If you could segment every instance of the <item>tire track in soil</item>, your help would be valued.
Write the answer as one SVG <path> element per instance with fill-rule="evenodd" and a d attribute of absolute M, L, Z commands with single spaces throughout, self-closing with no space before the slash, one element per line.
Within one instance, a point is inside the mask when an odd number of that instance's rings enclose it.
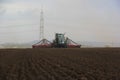
<path fill-rule="evenodd" d="M 103 59 L 104 57 L 105 59 L 107 55 L 107 63 L 106 61 L 101 59 L 102 58 L 91 53 L 90 55 L 88 54 L 87 53 L 88 57 L 86 57 L 86 54 L 82 55 L 81 53 L 80 55 L 72 53 L 69 55 L 70 54 L 61 53 L 57 54 L 58 49 L 55 53 L 51 54 L 51 52 L 44 50 L 31 50 L 27 49 L 29 50 L 19 50 L 12 50 L 10 53 L 9 50 L 6 52 L 0 53 L 0 80 L 111 80 L 119 80 L 119 72 L 120 68 L 119 67 L 120 65 L 118 64 L 119 62 L 119 54 L 112 56 L 113 54 L 112 52 L 109 56 L 109 54 L 97 54 L 102 55 Z M 90 61 L 87 60 L 94 60 L 95 63 L 92 64 Z M 97 56 L 99 59 L 99 63 L 97 63 Z M 82 57 L 80 56 L 84 57 L 82 59 L 78 59 Z M 83 62 L 79 64 L 79 61 Z M 115 62 L 115 64 L 111 64 L 114 62 Z M 89 56 L 92 56 L 94 57 L 89 57 Z M 74 59 L 76 58 L 77 56 L 77 59 Z M 113 65 L 117 64 L 116 65 L 116 66 Z M 112 71 L 111 72 L 111 73 L 108 72 Z M 98 65 L 101 64 L 100 66 Z M 116 67 L 115 69 L 113 68 Z M 50 51 L 52 51 L 51 49 Z M 102 53 L 101 51 L 100 53 Z M 73 55 L 75 56 L 72 56 Z M 94 59 L 91 59 L 92 58 Z M 77 63 L 76 61 L 77 60 Z"/>
<path fill-rule="evenodd" d="M 25 65 L 27 65 L 27 63 L 25 59 L 25 56 L 22 61 L 18 66 L 19 66 L 18 73 L 18 78 L 16 79 L 21 80 L 28 80 L 26 74 L 25 70 L 28 68 L 25 68 Z"/>
<path fill-rule="evenodd" d="M 5 72 L 6 80 L 25 80 L 24 72 L 25 68 L 24 70 L 25 61 L 24 54 L 19 55 L 15 55 L 14 53 L 14 58 L 15 56 L 18 60 L 15 59 L 13 63 L 13 59 L 12 61 L 11 59 L 12 63 L 9 63 L 11 64 L 7 67 L 6 65 L 6 72 L 5 70 L 6 74 Z"/>
<path fill-rule="evenodd" d="M 59 79 L 60 78 L 59 75 L 57 75 L 55 71 L 53 70 L 55 69 L 52 69 L 51 65 L 50 65 L 44 61 L 43 60 L 42 58 L 38 58 L 38 60 L 36 60 L 36 62 L 38 65 L 39 66 L 44 70 L 44 72 L 48 74 L 50 79 L 51 80 L 56 80 L 56 78 Z M 39 56 L 40 56 L 40 55 L 39 54 Z M 48 80 L 48 79 L 47 78 L 47 80 Z"/>
<path fill-rule="evenodd" d="M 0 64 L 0 80 L 6 80 L 5 72 L 3 68 L 2 68 Z"/>
<path fill-rule="evenodd" d="M 37 70 L 39 71 L 40 74 L 41 74 L 40 76 L 43 75 L 43 77 L 45 78 L 45 80 L 56 80 L 54 78 L 53 75 L 51 75 L 48 73 L 49 71 L 47 71 L 48 69 L 45 69 L 48 68 L 50 66 L 46 67 L 46 65 L 44 65 L 44 62 L 40 62 L 41 61 L 41 58 L 40 59 L 39 58 L 37 58 L 34 56 L 34 59 L 32 60 L 36 63 L 35 65 Z M 49 69 L 49 70 L 51 70 Z"/>
<path fill-rule="evenodd" d="M 74 79 L 78 79 L 78 76 L 77 76 L 78 74 L 72 70 L 67 67 L 63 66 L 62 64 L 59 63 L 59 64 L 58 64 L 54 62 L 54 64 L 50 64 L 53 63 L 53 62 L 50 63 L 50 62 L 49 62 L 50 60 L 48 60 L 46 59 L 46 61 L 48 64 L 52 66 L 53 69 L 55 69 L 55 70 L 58 73 L 58 75 L 61 75 L 64 78 L 66 77 L 66 79 L 70 80 L 69 79 L 73 79 L 74 80 Z M 65 75 L 62 75 L 65 74 Z M 55 64 L 55 65 L 54 65 Z"/>
<path fill-rule="evenodd" d="M 47 64 L 52 66 L 52 68 L 56 70 L 58 75 L 61 75 L 65 80 L 65 77 L 65 76 L 61 74 L 65 74 L 68 78 L 66 78 L 66 79 L 70 80 L 68 79 L 74 79 L 72 80 L 76 79 L 74 80 L 78 79 L 82 80 L 81 79 L 84 77 L 86 80 L 88 76 L 89 80 L 95 80 L 95 78 L 87 74 L 87 76 L 84 72 L 80 72 L 76 70 L 75 71 L 75 67 L 73 67 L 73 65 L 79 67 L 79 65 L 72 61 L 68 61 L 68 60 L 64 58 L 63 59 L 61 58 L 63 62 L 64 60 L 64 63 L 56 57 L 58 59 L 55 59 L 55 56 L 53 57 L 44 56 L 44 60 L 43 58 L 44 62 L 47 62 Z M 70 62 L 70 65 L 65 63 L 66 62 Z M 69 66 L 72 65 L 72 68 Z M 59 62 L 60 63 L 57 62 L 58 60 Z M 52 64 L 53 63 L 55 64 Z"/>
<path fill-rule="evenodd" d="M 29 65 L 29 72 L 30 70 L 29 74 L 31 74 L 31 80 L 34 80 L 32 79 L 37 80 L 46 80 L 46 77 L 49 75 L 46 73 L 45 72 L 42 68 L 41 70 L 41 67 L 37 65 L 36 61 L 33 60 L 36 58 L 31 57 L 29 60 L 28 64 L 29 63 L 28 67 Z"/>
<path fill-rule="evenodd" d="M 48 60 L 47 57 L 45 57 L 43 58 L 42 56 L 40 59 L 41 59 L 41 62 L 39 62 L 39 63 L 43 62 L 46 63 L 44 65 L 48 67 L 49 66 L 49 69 L 47 71 L 49 71 L 49 72 L 51 75 L 54 75 L 55 78 L 56 80 L 56 78 L 58 79 L 61 80 L 62 79 L 70 80 L 71 78 L 72 80 L 76 80 L 77 79 L 77 76 L 76 76 L 77 74 L 73 71 L 67 68 L 63 67 L 55 63 L 56 63 L 51 61 L 50 59 Z M 59 77 L 55 75 L 59 75 Z M 52 69 L 52 71 L 49 71 L 50 70 Z M 54 72 L 54 74 L 52 72 Z M 53 63 L 53 64 L 52 63 Z M 46 64 L 46 65 L 45 65 Z"/>
<path fill-rule="evenodd" d="M 7 69 L 5 74 L 6 78 L 5 80 L 17 80 L 18 78 L 18 74 L 17 76 L 18 73 L 17 68 L 18 68 L 16 64 L 12 64 L 14 65 L 9 65 Z"/>
<path fill-rule="evenodd" d="M 52 63 L 56 64 L 54 63 L 56 63 L 60 66 L 70 70 L 74 71 L 78 74 L 81 75 L 81 78 L 80 77 L 76 78 L 79 79 L 80 78 L 81 79 L 83 77 L 87 79 L 88 77 L 89 80 L 93 80 L 100 79 L 98 80 L 105 79 L 110 79 L 110 75 L 106 74 L 103 73 L 108 73 L 106 72 L 101 71 L 98 69 L 103 68 L 104 70 L 105 66 L 101 67 L 98 66 L 97 68 L 95 64 L 92 69 L 91 65 L 88 63 L 89 62 L 87 61 L 87 62 L 85 60 L 84 63 L 85 61 L 86 63 L 81 65 L 83 66 L 81 66 L 77 63 L 77 66 L 76 64 L 76 62 L 72 61 L 69 59 L 68 60 L 65 58 L 60 57 L 61 60 L 59 60 L 59 57 L 54 54 L 56 56 L 52 57 L 54 56 L 50 56 L 44 55 L 45 58 L 47 56 L 48 61 L 52 60 Z M 83 69 L 82 72 L 77 71 L 77 68 L 79 70 L 81 68 Z M 66 64 L 65 62 L 69 62 L 70 63 L 72 67 L 70 67 L 68 63 Z M 76 65 L 77 67 L 78 67 L 80 68 L 73 67 Z M 86 60 L 88 60 L 89 60 L 89 58 L 86 58 Z M 116 80 L 115 77 L 115 76 L 112 77 Z M 63 55 L 62 52 L 61 55 Z M 64 62 L 60 62 L 62 61 L 64 61 Z M 59 62 L 57 62 L 58 60 Z M 92 70 L 92 74 L 91 72 Z M 101 74 L 103 75 L 100 75 Z"/>

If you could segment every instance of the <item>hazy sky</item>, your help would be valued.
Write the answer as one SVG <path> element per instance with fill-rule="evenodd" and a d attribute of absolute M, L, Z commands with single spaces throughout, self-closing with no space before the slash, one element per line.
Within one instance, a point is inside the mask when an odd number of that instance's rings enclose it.
<path fill-rule="evenodd" d="M 40 13 L 41 5 L 43 4 L 44 11 L 45 27 L 45 37 L 49 40 L 50 40 L 54 39 L 54 35 L 56 32 L 65 33 L 67 34 L 65 35 L 76 41 L 88 41 L 107 42 L 120 42 L 120 1 L 118 0 L 42 0 L 44 1 L 38 0 L 0 0 L 0 43 L 7 42 L 19 42 L 19 43 L 23 42 L 27 42 L 37 40 L 39 39 L 39 31 L 40 17 Z"/>

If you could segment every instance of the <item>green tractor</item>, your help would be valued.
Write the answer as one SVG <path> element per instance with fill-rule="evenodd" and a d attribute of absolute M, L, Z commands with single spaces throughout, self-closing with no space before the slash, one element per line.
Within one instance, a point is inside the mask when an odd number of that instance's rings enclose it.
<path fill-rule="evenodd" d="M 55 40 L 53 42 L 53 47 L 58 48 L 67 48 L 66 40 L 64 36 L 64 34 L 56 33 L 55 36 Z"/>
<path fill-rule="evenodd" d="M 52 44 L 52 47 L 55 48 L 80 48 L 82 46 L 80 45 L 68 38 L 67 37 L 66 39 L 64 35 L 66 34 L 56 33 L 55 35 L 55 39 Z"/>

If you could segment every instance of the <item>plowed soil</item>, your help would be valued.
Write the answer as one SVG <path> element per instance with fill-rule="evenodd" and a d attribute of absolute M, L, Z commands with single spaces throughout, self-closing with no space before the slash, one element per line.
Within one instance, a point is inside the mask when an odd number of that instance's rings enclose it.
<path fill-rule="evenodd" d="M 120 49 L 118 48 L 112 48 L 100 49 L 94 48 L 96 49 L 1 49 L 0 52 L 0 80 L 120 80 Z"/>

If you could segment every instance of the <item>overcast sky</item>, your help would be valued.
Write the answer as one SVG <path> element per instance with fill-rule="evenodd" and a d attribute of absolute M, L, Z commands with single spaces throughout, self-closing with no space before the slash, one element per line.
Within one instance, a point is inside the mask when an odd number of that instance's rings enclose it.
<path fill-rule="evenodd" d="M 66 37 L 67 36 L 75 41 L 87 41 L 106 42 L 120 42 L 120 1 L 118 0 L 42 0 L 44 1 L 38 0 L 0 0 L 0 43 L 7 42 L 14 42 L 19 43 L 28 42 L 36 40 L 39 40 L 39 31 L 40 17 L 40 13 L 41 5 L 43 5 L 44 13 L 45 24 L 44 25 L 45 39 L 46 37 L 49 41 L 50 40 L 54 39 L 54 34 L 57 32 L 62 33 L 66 33 Z"/>

